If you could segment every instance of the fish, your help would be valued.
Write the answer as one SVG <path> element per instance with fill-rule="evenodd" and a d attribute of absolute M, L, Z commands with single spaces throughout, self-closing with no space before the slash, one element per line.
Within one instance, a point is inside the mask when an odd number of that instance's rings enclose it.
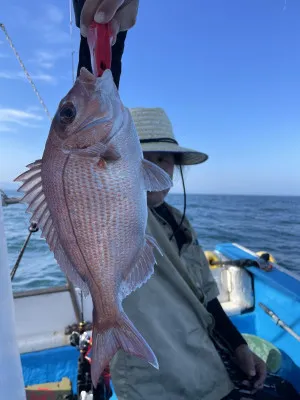
<path fill-rule="evenodd" d="M 120 349 L 132 355 L 145 360 L 155 368 L 159 368 L 158 361 L 152 349 L 125 313 L 121 303 L 125 298 L 148 281 L 154 272 L 155 260 L 154 248 L 160 251 L 154 238 L 146 234 L 147 216 L 147 191 L 160 191 L 172 187 L 171 177 L 159 167 L 144 158 L 139 140 L 130 111 L 123 105 L 109 68 L 98 78 L 83 67 L 73 86 L 59 104 L 51 124 L 42 157 L 27 166 L 27 170 L 14 180 L 23 183 L 18 190 L 25 193 L 20 202 L 28 204 L 26 212 L 31 213 L 30 221 L 36 223 L 61 269 L 73 284 L 82 290 L 85 297 L 90 294 L 93 302 L 93 336 L 91 376 L 95 388 L 103 370 Z"/>

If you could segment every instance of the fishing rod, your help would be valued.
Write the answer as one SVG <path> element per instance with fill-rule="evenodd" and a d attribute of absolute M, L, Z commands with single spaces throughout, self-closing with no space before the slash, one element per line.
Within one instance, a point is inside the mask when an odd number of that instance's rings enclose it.
<path fill-rule="evenodd" d="M 14 266 L 11 271 L 10 275 L 11 281 L 13 280 L 20 263 L 24 253 L 29 241 L 32 234 L 33 233 L 37 232 L 39 229 L 36 223 L 34 222 L 32 222 L 29 227 L 29 229 L 28 227 L 29 233 L 25 241 L 21 250 Z"/>
<path fill-rule="evenodd" d="M 296 340 L 300 342 L 300 336 L 282 320 L 270 309 L 264 304 L 260 302 L 258 304 L 266 314 L 270 316 L 275 323 L 287 332 L 296 339 Z"/>
<path fill-rule="evenodd" d="M 67 277 L 66 276 L 68 291 L 69 289 L 71 299 L 76 317 L 77 320 L 79 324 L 79 326 L 83 327 L 80 329 L 84 329 L 85 323 L 83 317 L 83 298 L 81 302 L 81 311 L 77 301 L 76 292 L 74 287 Z M 14 278 L 19 266 L 32 234 L 38 232 L 39 230 L 37 223 L 33 222 L 32 221 L 28 229 L 29 233 L 22 247 L 15 264 L 11 271 L 10 276 L 12 282 Z"/>
<path fill-rule="evenodd" d="M 73 21 L 72 4 L 72 0 L 69 0 L 69 33 L 70 35 L 71 53 L 72 81 L 73 85 L 75 81 L 74 68 L 74 57 L 75 51 L 73 45 Z M 78 316 L 79 324 L 79 333 L 81 334 L 84 332 L 86 324 L 85 322 L 84 315 L 83 297 L 83 293 L 81 289 L 80 291 L 80 303 L 81 307 L 80 312 L 80 316 Z"/>

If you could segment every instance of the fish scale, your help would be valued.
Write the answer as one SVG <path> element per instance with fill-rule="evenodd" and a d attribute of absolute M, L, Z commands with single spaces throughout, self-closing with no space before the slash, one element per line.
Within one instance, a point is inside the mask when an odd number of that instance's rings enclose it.
<path fill-rule="evenodd" d="M 162 169 L 144 159 L 138 137 L 129 110 L 123 106 L 109 69 L 98 79 L 83 68 L 69 93 L 61 100 L 51 126 L 42 159 L 28 165 L 28 170 L 15 179 L 24 183 L 19 190 L 25 191 L 23 202 L 29 203 L 28 211 L 32 213 L 31 220 L 35 219 L 59 266 L 73 284 L 82 289 L 84 295 L 91 294 L 93 305 L 93 350 L 91 372 L 93 384 L 96 388 L 101 373 L 119 349 L 143 359 L 158 368 L 158 362 L 150 347 L 128 318 L 122 307 L 123 299 L 146 282 L 154 272 L 154 249 L 159 250 L 155 240 L 146 234 L 147 212 L 146 191 L 163 191 L 172 185 L 171 179 Z"/>

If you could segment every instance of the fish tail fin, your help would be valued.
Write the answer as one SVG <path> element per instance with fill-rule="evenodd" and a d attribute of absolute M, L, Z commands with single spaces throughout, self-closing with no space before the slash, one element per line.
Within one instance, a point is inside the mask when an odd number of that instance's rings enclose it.
<path fill-rule="evenodd" d="M 146 361 L 154 367 L 158 369 L 158 362 L 152 350 L 145 340 L 132 323 L 124 312 L 122 312 L 115 325 L 115 326 L 103 332 L 98 332 L 94 325 L 92 352 L 92 359 L 91 372 L 92 382 L 95 388 L 97 386 L 99 379 L 105 367 L 107 367 L 113 357 L 119 349 L 123 349 L 128 354 L 133 355 Z"/>

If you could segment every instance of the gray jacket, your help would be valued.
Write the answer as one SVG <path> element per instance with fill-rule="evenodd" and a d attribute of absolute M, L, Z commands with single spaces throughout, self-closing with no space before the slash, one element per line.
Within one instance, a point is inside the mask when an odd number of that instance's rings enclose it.
<path fill-rule="evenodd" d="M 218 295 L 218 289 L 210 271 L 207 261 L 203 252 L 197 241 L 197 235 L 186 219 L 183 226 L 190 238 L 190 242 L 184 245 L 179 256 L 175 238 L 170 242 L 171 228 L 149 210 L 149 214 L 147 230 L 158 242 L 163 254 L 155 253 L 157 263 L 154 274 L 147 283 L 126 298 L 123 304 L 126 313 L 154 351 L 159 363 L 159 371 L 144 361 L 120 351 L 116 355 L 111 363 L 111 370 L 113 385 L 119 400 L 219 400 L 228 394 L 234 387 L 221 360 L 209 336 L 209 332 L 212 328 L 214 323 L 212 316 L 206 310 L 205 304 Z M 179 211 L 173 208 L 173 215 L 178 221 L 182 218 Z"/>

